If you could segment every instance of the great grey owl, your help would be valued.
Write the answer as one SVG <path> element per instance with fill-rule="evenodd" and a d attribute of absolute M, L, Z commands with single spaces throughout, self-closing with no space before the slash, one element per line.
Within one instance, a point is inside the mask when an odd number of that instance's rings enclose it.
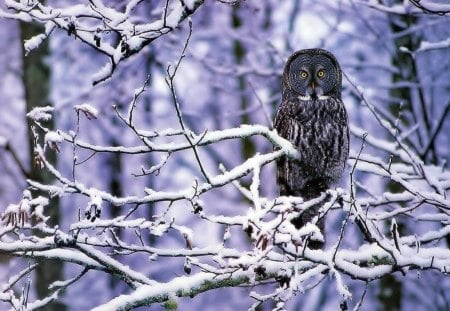
<path fill-rule="evenodd" d="M 346 109 L 341 99 L 342 79 L 342 73 L 337 60 L 330 52 L 322 49 L 304 49 L 296 52 L 288 58 L 284 70 L 282 84 L 282 101 L 275 116 L 274 127 L 280 136 L 290 141 L 299 151 L 299 160 L 280 158 L 277 162 L 277 182 L 280 188 L 280 194 L 287 196 L 301 196 L 305 201 L 319 196 L 341 177 L 348 157 L 349 143 L 348 120 Z M 292 221 L 296 228 L 300 228 L 312 219 L 317 213 L 320 203 L 303 212 Z M 316 241 L 310 241 L 310 248 L 320 248 L 322 244 Z M 324 222 L 322 218 L 317 224 L 323 233 Z"/>

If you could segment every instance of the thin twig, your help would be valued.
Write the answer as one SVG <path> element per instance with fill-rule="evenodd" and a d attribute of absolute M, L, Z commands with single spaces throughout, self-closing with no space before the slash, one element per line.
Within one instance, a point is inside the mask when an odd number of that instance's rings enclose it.
<path fill-rule="evenodd" d="M 443 125 L 450 110 L 450 102 L 448 102 L 442 115 L 437 124 L 436 128 L 433 132 L 427 144 L 421 154 L 421 158 L 425 160 L 426 157 L 428 153 L 432 148 L 438 135 L 441 130 Z"/>
<path fill-rule="evenodd" d="M 197 149 L 197 145 L 199 141 L 194 144 L 191 138 L 188 133 L 187 128 L 184 122 L 179 102 L 176 95 L 174 84 L 174 79 L 178 70 L 182 60 L 185 56 L 186 51 L 192 35 L 192 22 L 193 21 L 189 20 L 189 32 L 180 56 L 172 72 L 171 71 L 171 66 L 169 65 L 167 69 L 167 73 L 166 82 L 169 87 L 174 105 L 176 110 L 179 123 L 184 133 L 186 139 L 190 145 L 194 153 L 195 158 L 198 164 L 203 176 L 208 183 L 211 184 L 211 181 L 202 163 Z M 207 134 L 205 130 L 204 135 Z"/>
<path fill-rule="evenodd" d="M 5 150 L 9 152 L 11 155 L 14 161 L 19 168 L 24 177 L 29 178 L 30 178 L 30 172 L 27 172 L 29 171 L 25 169 L 25 167 L 17 154 L 9 142 L 10 141 L 7 141 L 5 146 Z"/>

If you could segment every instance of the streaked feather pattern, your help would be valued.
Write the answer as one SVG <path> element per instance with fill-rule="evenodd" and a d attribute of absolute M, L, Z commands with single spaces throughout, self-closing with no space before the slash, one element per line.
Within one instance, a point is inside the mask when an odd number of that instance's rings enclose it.
<path fill-rule="evenodd" d="M 279 135 L 289 140 L 299 151 L 300 159 L 294 161 L 284 158 L 279 159 L 277 163 L 277 182 L 280 188 L 280 194 L 287 196 L 300 196 L 307 200 L 317 197 L 340 179 L 345 167 L 348 156 L 349 144 L 348 119 L 346 110 L 341 98 L 341 71 L 336 59 L 329 52 L 319 49 L 312 49 L 295 52 L 288 61 L 285 68 L 283 79 L 283 98 L 275 117 L 274 126 Z M 335 77 L 328 77 L 327 81 L 312 82 L 313 87 L 318 85 L 317 95 L 315 89 L 311 90 L 304 81 L 291 81 L 296 78 L 295 70 L 309 70 L 311 75 L 316 73 L 316 68 L 325 68 L 327 73 L 335 74 Z M 309 222 L 317 213 L 320 205 L 306 210 L 293 221 L 294 225 L 299 228 Z M 323 231 L 324 224 L 323 220 L 318 223 L 319 228 Z M 320 243 L 311 243 L 311 247 L 321 247 Z"/>

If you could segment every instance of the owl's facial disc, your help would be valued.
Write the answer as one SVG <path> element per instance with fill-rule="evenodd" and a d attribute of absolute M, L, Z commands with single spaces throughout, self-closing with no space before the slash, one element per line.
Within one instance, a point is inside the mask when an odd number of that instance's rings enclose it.
<path fill-rule="evenodd" d="M 311 55 L 301 54 L 290 62 L 287 72 L 288 72 L 289 85 L 291 89 L 301 96 L 314 99 L 335 94 L 337 91 L 336 87 L 339 80 L 338 73 L 338 69 L 332 59 L 326 55 Z"/>

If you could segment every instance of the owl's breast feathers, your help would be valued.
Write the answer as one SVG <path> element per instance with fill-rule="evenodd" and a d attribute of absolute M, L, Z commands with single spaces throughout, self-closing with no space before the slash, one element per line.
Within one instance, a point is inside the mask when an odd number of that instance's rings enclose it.
<path fill-rule="evenodd" d="M 349 136 L 347 114 L 343 102 L 338 98 L 330 97 L 305 100 L 298 97 L 292 97 L 283 101 L 278 110 L 275 119 L 274 126 L 280 136 L 290 141 L 298 149 L 300 156 L 299 160 L 294 161 L 281 158 L 277 163 L 278 169 L 278 180 L 281 190 L 281 194 L 288 195 L 299 195 L 312 197 L 329 188 L 331 184 L 339 180 L 342 174 L 348 155 Z M 309 188 L 316 188 L 316 193 L 311 194 Z"/>

